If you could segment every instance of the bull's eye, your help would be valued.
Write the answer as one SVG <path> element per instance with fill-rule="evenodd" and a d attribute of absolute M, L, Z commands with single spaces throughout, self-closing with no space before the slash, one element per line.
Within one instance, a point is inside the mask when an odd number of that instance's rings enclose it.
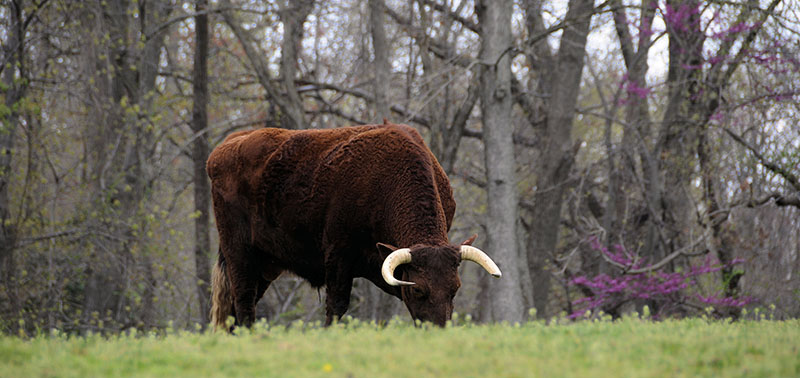
<path fill-rule="evenodd" d="M 423 298 L 427 295 L 426 294 L 425 290 L 421 288 L 416 286 L 412 286 L 411 288 L 411 292 L 414 297 L 419 298 Z"/>

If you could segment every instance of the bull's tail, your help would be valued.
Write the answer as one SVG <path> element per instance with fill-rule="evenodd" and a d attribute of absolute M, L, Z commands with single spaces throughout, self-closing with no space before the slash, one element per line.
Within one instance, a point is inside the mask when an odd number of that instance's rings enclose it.
<path fill-rule="evenodd" d="M 217 262 L 214 267 L 212 273 L 212 304 L 210 313 L 213 329 L 227 329 L 226 322 L 228 317 L 233 314 L 231 313 L 232 305 L 232 295 L 230 287 L 230 282 L 225 271 L 225 261 L 223 256 L 220 252 Z"/>

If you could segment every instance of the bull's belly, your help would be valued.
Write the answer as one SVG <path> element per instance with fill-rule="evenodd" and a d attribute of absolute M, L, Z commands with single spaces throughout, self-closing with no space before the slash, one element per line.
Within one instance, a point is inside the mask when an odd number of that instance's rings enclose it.
<path fill-rule="evenodd" d="M 320 287 L 324 285 L 325 272 L 324 267 L 324 254 L 319 247 L 315 237 L 308 233 L 301 233 L 293 235 L 276 228 L 269 228 L 253 235 L 255 244 L 263 255 L 266 264 L 276 266 L 283 270 L 294 274 L 308 281 L 313 287 Z"/>

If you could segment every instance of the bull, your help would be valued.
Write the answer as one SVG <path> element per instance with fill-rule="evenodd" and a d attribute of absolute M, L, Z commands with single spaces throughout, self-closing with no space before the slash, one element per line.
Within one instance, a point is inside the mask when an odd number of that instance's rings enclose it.
<path fill-rule="evenodd" d="M 456 206 L 448 178 L 418 132 L 413 127 L 385 122 L 381 125 L 370 125 L 321 130 L 291 130 L 268 128 L 232 133 L 210 154 L 207 165 L 220 244 L 218 258 L 212 273 L 212 323 L 222 328 L 228 316 L 234 315 L 236 325 L 249 326 L 254 322 L 256 303 L 275 279 L 285 271 L 306 279 L 314 287 L 326 287 L 326 327 L 345 313 L 349 305 L 353 278 L 362 276 L 387 293 L 401 299 L 413 318 L 443 326 L 452 314 L 454 297 L 461 284 L 457 269 L 463 259 L 476 262 L 493 276 L 500 277 L 502 273 L 487 254 L 471 245 L 475 236 L 458 245 L 449 243 L 448 235 Z"/>

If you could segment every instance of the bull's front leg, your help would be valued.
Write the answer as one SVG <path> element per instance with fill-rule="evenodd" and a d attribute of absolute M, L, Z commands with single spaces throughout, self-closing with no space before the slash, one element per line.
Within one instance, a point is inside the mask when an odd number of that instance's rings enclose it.
<path fill-rule="evenodd" d="M 330 261 L 330 259 L 326 259 L 326 273 L 325 277 L 326 291 L 326 318 L 325 325 L 326 327 L 331 325 L 335 316 L 338 321 L 348 309 L 350 300 L 353 278 L 351 269 L 340 261 Z"/>

